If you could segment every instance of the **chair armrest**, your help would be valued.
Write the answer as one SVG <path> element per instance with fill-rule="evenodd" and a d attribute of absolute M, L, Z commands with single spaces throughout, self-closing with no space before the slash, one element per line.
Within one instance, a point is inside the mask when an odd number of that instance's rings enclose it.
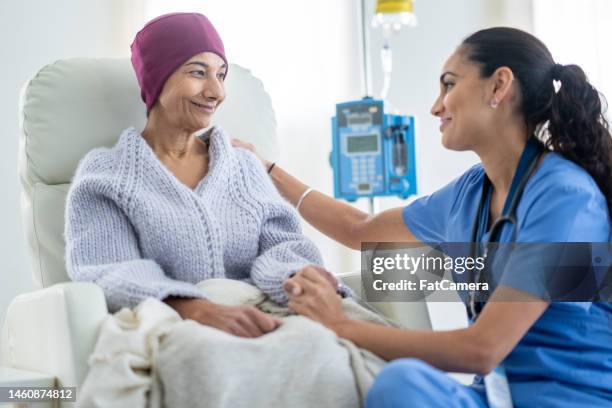
<path fill-rule="evenodd" d="M 55 379 L 54 377 L 38 373 L 0 366 L 0 387 L 11 387 L 15 388 L 26 387 L 55 387 Z"/>
<path fill-rule="evenodd" d="M 430 330 L 432 327 L 426 301 L 420 302 L 366 302 L 373 308 L 389 319 L 403 327 L 408 329 L 423 330 Z M 337 273 L 336 277 L 353 290 L 357 296 L 363 296 L 361 277 L 360 271 Z"/>
<path fill-rule="evenodd" d="M 88 370 L 87 360 L 95 345 L 99 328 L 108 313 L 104 295 L 100 287 L 92 283 L 82 282 L 69 282 L 56 285 L 17 296 L 8 307 L 2 335 L 2 360 L 0 364 L 10 367 L 51 375 L 57 378 L 59 386 L 80 386 Z"/>
<path fill-rule="evenodd" d="M 55 386 L 55 378 L 51 376 L 41 374 L 27 371 L 4 367 L 0 367 L 0 387 L 20 388 L 27 387 L 33 387 L 38 388 Z M 58 404 L 51 400 L 31 403 L 38 408 L 58 408 Z M 1 407 L 21 407 L 30 406 L 26 403 L 18 403 L 3 405 L 5 404 L 0 403 Z M 62 405 L 62 407 L 69 407 L 71 406 L 67 403 Z M 6 390 L 3 396 L 6 398 Z"/>

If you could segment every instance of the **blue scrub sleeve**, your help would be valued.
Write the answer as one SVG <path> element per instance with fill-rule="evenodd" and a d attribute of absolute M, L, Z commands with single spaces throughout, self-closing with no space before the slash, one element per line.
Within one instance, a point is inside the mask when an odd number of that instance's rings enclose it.
<path fill-rule="evenodd" d="M 402 214 L 404 223 L 414 236 L 422 242 L 433 243 L 442 243 L 448 241 L 448 226 L 451 219 L 451 214 L 456 212 L 457 204 L 461 202 L 465 193 L 466 187 L 477 181 L 482 179 L 483 173 L 481 164 L 472 167 L 462 175 L 451 182 L 442 188 L 429 195 L 418 199 L 404 207 Z"/>

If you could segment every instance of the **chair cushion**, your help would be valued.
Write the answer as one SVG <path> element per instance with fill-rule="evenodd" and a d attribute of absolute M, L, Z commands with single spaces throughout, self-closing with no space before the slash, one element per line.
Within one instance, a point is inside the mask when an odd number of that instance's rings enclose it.
<path fill-rule="evenodd" d="M 146 122 L 146 108 L 140 97 L 140 91 L 130 61 L 126 59 L 81 59 L 59 60 L 44 67 L 24 86 L 20 99 L 20 125 L 19 174 L 22 187 L 21 203 L 24 226 L 32 263 L 34 280 L 42 288 L 68 279 L 65 269 L 63 232 L 65 196 L 79 161 L 92 148 L 115 145 L 122 130 L 130 126 L 142 129 Z M 226 82 L 226 98 L 212 121 L 227 130 L 229 134 L 254 143 L 263 154 L 272 159 L 277 156 L 276 123 L 269 95 L 265 91 L 261 82 L 246 69 L 232 64 Z"/>

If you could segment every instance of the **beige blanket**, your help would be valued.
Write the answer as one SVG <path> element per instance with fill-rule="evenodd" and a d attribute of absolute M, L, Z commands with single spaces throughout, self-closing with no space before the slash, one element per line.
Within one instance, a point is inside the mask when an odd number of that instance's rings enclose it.
<path fill-rule="evenodd" d="M 78 398 L 78 405 L 85 407 L 232 407 L 356 407 L 360 405 L 376 374 L 385 362 L 373 354 L 358 348 L 351 342 L 339 338 L 324 326 L 301 316 L 291 315 L 287 309 L 267 300 L 261 291 L 253 286 L 239 281 L 223 279 L 211 279 L 198 284 L 212 301 L 228 305 L 251 304 L 268 313 L 281 317 L 284 323 L 275 331 L 254 339 L 237 337 L 190 320 L 182 320 L 175 311 L 162 302 L 149 298 L 138 305 L 134 310 L 124 309 L 108 317 L 102 327 L 94 352 L 90 358 L 90 369 Z M 384 318 L 360 306 L 353 300 L 345 299 L 343 306 L 346 313 L 353 318 L 389 324 Z"/>

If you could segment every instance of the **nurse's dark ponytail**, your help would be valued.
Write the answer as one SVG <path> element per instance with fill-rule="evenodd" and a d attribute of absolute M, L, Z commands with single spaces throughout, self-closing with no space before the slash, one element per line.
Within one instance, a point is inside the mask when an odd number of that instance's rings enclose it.
<path fill-rule="evenodd" d="M 595 181 L 607 200 L 608 210 L 612 216 L 612 136 L 604 114 L 606 107 L 605 98 L 589 83 L 583 70 L 578 65 L 569 65 L 563 66 L 555 63 L 547 47 L 535 37 L 521 30 L 503 27 L 497 27 L 476 32 L 464 40 L 462 45 L 468 58 L 481 66 L 481 77 L 490 77 L 497 68 L 504 66 L 512 70 L 521 90 L 522 109 L 528 128 L 533 129 L 548 148 L 555 151 L 584 168 Z"/>

